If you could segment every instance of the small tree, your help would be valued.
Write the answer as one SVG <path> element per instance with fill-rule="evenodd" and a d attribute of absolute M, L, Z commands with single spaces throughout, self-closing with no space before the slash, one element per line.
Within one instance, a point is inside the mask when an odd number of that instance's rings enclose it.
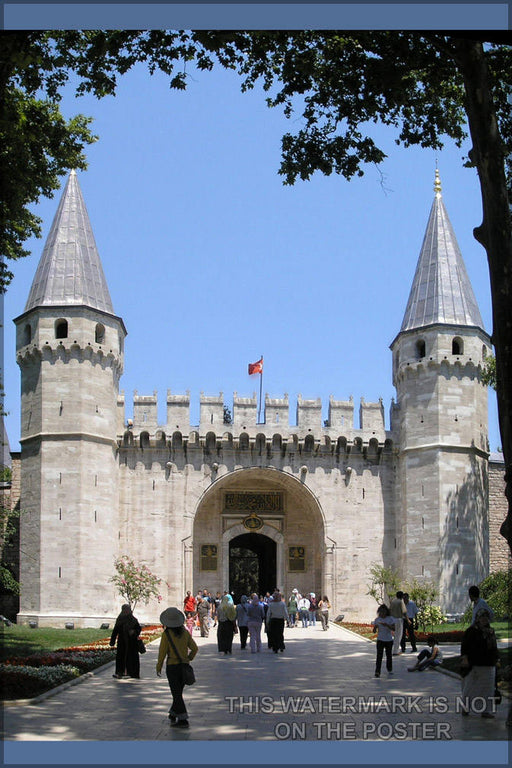
<path fill-rule="evenodd" d="M 423 631 L 426 631 L 427 626 L 432 626 L 433 624 L 442 622 L 442 612 L 434 607 L 434 602 L 438 596 L 439 592 L 437 585 L 433 582 L 424 580 L 420 581 L 414 577 L 407 585 L 407 591 L 411 598 L 416 604 L 419 610 L 418 617 L 418 621 Z M 433 620 L 439 618 L 439 621 Z"/>
<path fill-rule="evenodd" d="M 398 589 L 401 581 L 398 573 L 391 568 L 378 563 L 372 563 L 370 567 L 370 581 L 367 593 L 373 597 L 378 604 L 387 603 L 391 595 L 395 593 Z"/>
<path fill-rule="evenodd" d="M 159 592 L 159 585 L 162 580 L 155 575 L 144 565 L 137 566 L 133 560 L 126 555 L 115 560 L 114 566 L 117 573 L 109 579 L 116 587 L 121 596 L 130 606 L 133 611 L 139 601 L 147 604 L 152 598 L 156 598 L 159 602 L 163 599 Z"/>
<path fill-rule="evenodd" d="M 494 612 L 496 620 L 501 619 L 510 619 L 512 615 L 512 569 L 495 572 L 489 575 L 478 585 L 480 590 L 480 595 L 488 604 Z M 464 614 L 464 622 L 470 624 L 472 619 L 473 604 L 471 603 L 466 610 Z"/>

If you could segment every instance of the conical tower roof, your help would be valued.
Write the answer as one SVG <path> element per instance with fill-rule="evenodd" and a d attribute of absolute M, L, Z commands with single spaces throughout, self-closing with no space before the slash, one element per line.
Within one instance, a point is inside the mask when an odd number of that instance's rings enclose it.
<path fill-rule="evenodd" d="M 400 332 L 408 331 L 433 324 L 445 324 L 477 327 L 484 330 L 482 319 L 457 241 L 442 199 L 439 174 L 436 169 L 435 194 L 406 310 Z"/>
<path fill-rule="evenodd" d="M 63 193 L 34 278 L 25 308 L 25 312 L 41 306 L 83 305 L 114 315 L 112 303 L 94 237 L 88 214 L 79 185 L 76 172 L 72 169 Z"/>

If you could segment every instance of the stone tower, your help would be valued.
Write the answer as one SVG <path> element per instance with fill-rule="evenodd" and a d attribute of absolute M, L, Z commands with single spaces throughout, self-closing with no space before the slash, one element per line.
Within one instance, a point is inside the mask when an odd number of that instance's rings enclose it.
<path fill-rule="evenodd" d="M 399 423 L 400 503 L 397 510 L 397 532 L 398 568 L 404 574 L 434 581 L 439 586 L 442 608 L 449 613 L 462 612 L 467 604 L 467 588 L 488 574 L 487 470 L 488 452 L 487 423 L 487 389 L 481 382 L 482 365 L 491 348 L 457 242 L 442 199 L 439 175 L 436 170 L 435 194 L 401 330 L 392 344 L 394 384 L 397 390 L 397 412 Z"/>
<path fill-rule="evenodd" d="M 113 561 L 118 551 L 118 519 L 119 499 L 116 433 L 123 427 L 117 424 L 119 380 L 123 366 L 123 349 L 126 332 L 122 319 L 115 315 L 89 219 L 74 170 L 69 177 L 36 272 L 24 312 L 15 321 L 17 328 L 17 361 L 21 369 L 21 474 L 22 500 L 21 551 L 31 555 L 22 557 L 20 623 L 33 619 L 41 626 L 73 621 L 76 626 L 97 626 L 100 619 L 110 617 L 116 612 L 114 591 L 108 580 L 113 572 Z"/>

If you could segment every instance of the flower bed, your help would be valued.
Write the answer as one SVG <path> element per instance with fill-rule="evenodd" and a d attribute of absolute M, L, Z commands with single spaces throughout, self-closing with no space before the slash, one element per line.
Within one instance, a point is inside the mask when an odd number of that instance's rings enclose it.
<path fill-rule="evenodd" d="M 26 657 L 13 657 L 0 664 L 0 684 L 3 700 L 13 700 L 21 698 L 31 698 L 93 670 L 115 659 L 116 649 L 109 646 L 110 636 L 99 640 L 87 644 L 33 654 Z M 159 637 L 163 629 L 155 624 L 142 628 L 141 637 L 145 644 Z"/>
<path fill-rule="evenodd" d="M 339 626 L 343 627 L 369 639 L 374 640 L 376 636 L 371 624 L 367 624 L 348 622 L 337 622 Z M 450 643 L 454 644 L 458 643 L 462 640 L 463 630 L 453 630 L 451 631 L 438 632 L 434 634 L 440 643 Z M 418 643 L 426 643 L 430 633 L 417 630 L 415 633 L 416 639 Z"/>

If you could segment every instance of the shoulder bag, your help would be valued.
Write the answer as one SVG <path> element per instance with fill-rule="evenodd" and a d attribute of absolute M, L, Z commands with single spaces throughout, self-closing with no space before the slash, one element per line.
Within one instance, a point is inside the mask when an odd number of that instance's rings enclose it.
<path fill-rule="evenodd" d="M 138 637 L 137 642 L 137 649 L 140 655 L 146 653 L 146 648 L 144 643 L 142 639 Z"/>
<path fill-rule="evenodd" d="M 193 685 L 196 681 L 195 674 L 193 668 L 190 663 L 184 662 L 178 652 L 170 634 L 166 628 L 165 630 L 166 635 L 174 651 L 179 660 L 182 671 L 182 678 L 184 685 Z"/>

